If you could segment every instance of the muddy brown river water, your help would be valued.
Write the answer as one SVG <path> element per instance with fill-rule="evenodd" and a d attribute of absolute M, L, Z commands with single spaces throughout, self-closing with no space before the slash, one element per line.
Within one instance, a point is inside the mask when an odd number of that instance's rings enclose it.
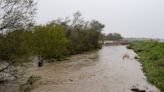
<path fill-rule="evenodd" d="M 142 70 L 141 64 L 136 60 L 134 58 L 136 54 L 131 50 L 129 50 L 124 46 L 106 46 L 101 49 L 102 50 L 71 56 L 68 60 L 51 64 L 48 64 L 43 67 L 40 68 L 36 67 L 30 68 L 28 71 L 30 76 L 31 75 L 40 76 L 41 78 L 38 82 L 36 87 L 31 91 L 33 92 L 134 92 L 130 90 L 132 89 L 131 88 L 135 87 L 141 90 L 146 90 L 146 92 L 160 92 L 156 87 L 148 83 L 144 74 Z M 123 58 L 123 57 L 126 53 L 128 56 L 127 58 Z"/>

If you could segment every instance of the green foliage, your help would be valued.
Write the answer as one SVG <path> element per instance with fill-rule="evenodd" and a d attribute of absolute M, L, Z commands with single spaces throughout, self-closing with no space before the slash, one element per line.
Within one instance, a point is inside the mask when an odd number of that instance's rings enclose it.
<path fill-rule="evenodd" d="M 18 61 L 22 58 L 27 56 L 28 54 L 29 56 L 29 47 L 28 47 L 29 45 L 28 44 L 30 35 L 28 35 L 32 33 L 22 30 L 17 30 L 12 32 L 5 34 L 7 35 L 1 35 L 0 40 L 0 61 Z"/>
<path fill-rule="evenodd" d="M 1 34 L 0 37 L 0 61 L 13 61 L 17 62 L 22 60 L 24 58 L 29 58 L 29 56 L 41 56 L 43 60 L 44 59 L 53 59 L 60 60 L 64 58 L 66 56 L 79 53 L 83 53 L 82 52 L 96 49 L 101 48 L 100 39 L 101 41 L 102 36 L 101 32 L 104 27 L 104 25 L 95 20 L 91 21 L 86 21 L 81 18 L 81 14 L 79 13 L 75 13 L 74 15 L 74 19 L 72 20 L 68 20 L 68 19 L 63 21 L 61 20 L 57 20 L 52 22 L 45 25 L 41 25 L 35 26 L 33 31 L 21 30 L 17 30 L 9 32 L 5 34 Z"/>
<path fill-rule="evenodd" d="M 160 91 L 164 91 L 164 43 L 160 42 L 150 41 L 138 41 L 140 42 L 135 42 L 130 45 L 129 48 L 131 48 L 135 50 L 139 55 L 141 58 L 139 59 L 143 62 L 141 62 L 143 65 L 144 70 L 147 76 L 148 76 L 148 80 L 152 83 L 154 84 L 162 90 Z"/>
<path fill-rule="evenodd" d="M 109 33 L 109 34 L 105 36 L 105 40 L 120 40 L 124 38 L 120 35 L 122 34 L 116 33 Z"/>
<path fill-rule="evenodd" d="M 80 19 L 80 18 L 74 17 L 77 19 L 74 19 L 72 24 L 74 25 L 72 26 L 70 26 L 66 33 L 67 33 L 67 37 L 69 41 L 68 47 L 69 53 L 70 54 L 75 54 L 80 53 L 82 52 L 96 49 L 101 48 L 101 45 L 99 41 L 102 39 L 100 39 L 101 37 L 101 32 L 104 27 L 104 25 L 100 23 L 99 22 L 94 20 L 90 22 L 86 22 L 83 20 Z M 74 21 L 76 20 L 77 21 L 83 21 L 81 22 L 75 23 Z M 78 20 L 79 18 L 80 20 Z"/>
<path fill-rule="evenodd" d="M 74 31 L 69 39 L 69 45 L 68 50 L 69 48 L 70 54 L 82 53 L 80 52 L 82 52 L 91 50 L 96 49 L 99 47 L 98 39 L 95 38 L 95 36 L 97 36 L 96 32 L 95 32 L 91 30 L 86 30 L 88 29 L 84 30 Z"/>
<path fill-rule="evenodd" d="M 43 26 L 37 26 L 35 27 L 34 36 L 33 44 L 34 50 L 37 56 L 38 55 L 39 55 L 46 59 L 49 59 L 54 58 L 59 60 L 64 56 L 67 54 L 67 45 L 68 41 L 66 37 L 65 36 L 65 28 L 63 26 L 56 24 L 50 23 L 52 24 L 48 24 Z"/>

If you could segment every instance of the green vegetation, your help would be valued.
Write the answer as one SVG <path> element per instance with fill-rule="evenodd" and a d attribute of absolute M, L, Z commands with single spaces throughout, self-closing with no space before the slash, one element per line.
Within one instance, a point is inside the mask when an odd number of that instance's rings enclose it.
<path fill-rule="evenodd" d="M 82 52 L 96 49 L 101 48 L 101 44 L 98 42 L 102 39 L 100 39 L 102 28 L 103 30 L 104 25 L 103 25 L 97 21 L 94 20 L 89 23 L 81 24 L 76 27 L 76 29 L 71 31 L 71 32 L 72 33 L 67 36 L 69 40 L 68 48 L 69 52 L 69 54 L 75 54 L 80 53 Z"/>
<path fill-rule="evenodd" d="M 120 40 L 124 38 L 120 35 L 122 34 L 116 33 L 111 33 L 107 34 L 104 38 L 106 40 Z"/>
<path fill-rule="evenodd" d="M 64 57 L 67 53 L 67 50 L 68 40 L 65 36 L 65 31 L 66 31 L 64 27 L 64 26 L 57 24 L 56 24 L 50 23 L 52 24 L 43 25 L 45 26 L 39 25 L 41 26 L 36 26 L 33 34 L 33 44 L 32 44 L 35 55 L 40 56 L 41 56 L 45 59 L 49 59 L 54 58 L 58 60 L 59 60 Z"/>
<path fill-rule="evenodd" d="M 104 25 L 95 20 L 90 21 L 86 21 L 82 19 L 80 13 L 76 13 L 73 20 L 68 19 L 64 20 L 56 20 L 51 22 L 44 25 L 35 25 L 31 31 L 31 29 L 23 28 L 13 29 L 3 31 L 3 33 L 0 33 L 0 84 L 4 84 L 11 81 L 10 80 L 10 79 L 15 80 L 17 81 L 17 85 L 19 85 L 20 89 L 20 91 L 25 92 L 30 92 L 35 86 L 35 85 L 39 79 L 39 78 L 34 76 L 30 76 L 25 83 L 19 82 L 24 78 L 23 74 L 26 72 L 23 69 L 27 68 L 25 67 L 27 63 L 27 62 L 32 61 L 33 57 L 38 57 L 38 65 L 43 65 L 43 61 L 50 61 L 48 62 L 60 61 L 71 55 L 81 53 L 86 51 L 95 50 L 101 48 L 101 42 L 100 44 L 101 36 L 101 31 L 103 30 L 104 26 Z M 7 87 L 7 85 L 5 89 L 9 88 Z M 6 76 L 9 75 L 11 76 Z"/>
<path fill-rule="evenodd" d="M 1 0 L 0 3 L 0 13 L 1 11 L 0 18 L 0 84 L 3 83 L 8 80 L 6 79 L 10 79 L 12 78 L 8 78 L 7 75 L 10 76 L 15 77 L 15 79 L 18 79 L 19 73 L 18 74 L 17 70 L 24 70 L 22 69 L 16 69 L 19 67 L 15 66 L 19 64 L 18 63 L 22 65 L 22 62 L 30 61 L 28 59 L 31 54 L 32 50 L 32 49 L 30 45 L 31 41 L 31 36 L 32 32 L 28 31 L 25 31 L 25 29 L 31 30 L 34 24 L 34 19 L 36 11 L 36 4 L 34 0 Z"/>
<path fill-rule="evenodd" d="M 32 49 L 35 55 L 36 56 L 40 56 L 44 59 L 55 59 L 60 61 L 61 60 L 65 57 L 71 55 L 81 53 L 86 51 L 93 50 L 100 48 L 101 48 L 101 44 L 98 42 L 102 39 L 100 39 L 101 32 L 104 27 L 104 25 L 94 20 L 89 22 L 82 19 L 81 18 L 81 14 L 79 13 L 75 13 L 74 15 L 74 19 L 72 20 L 68 20 L 71 22 L 67 22 L 67 20 L 56 20 L 49 23 L 45 25 L 41 25 L 35 26 L 35 30 L 32 33 L 33 39 L 31 43 L 32 43 L 31 45 L 33 49 Z"/>
<path fill-rule="evenodd" d="M 16 31 L 11 32 L 5 35 L 1 35 L 0 40 L 0 62 L 2 61 L 13 62 L 17 61 L 17 62 L 21 60 L 23 58 L 27 57 L 28 53 L 29 55 L 30 48 L 27 46 L 29 46 L 28 43 L 29 45 L 30 35 L 31 33 L 27 31 L 20 30 L 16 30 Z"/>
<path fill-rule="evenodd" d="M 28 59 L 32 56 L 41 58 L 43 60 L 51 60 L 55 61 L 57 60 L 59 61 L 70 55 L 81 53 L 87 51 L 93 50 L 101 48 L 100 39 L 101 41 L 101 31 L 103 30 L 104 26 L 104 25 L 95 20 L 90 21 L 86 21 L 81 18 L 81 14 L 79 13 L 75 13 L 74 15 L 74 19 L 72 20 L 68 19 L 64 20 L 56 20 L 44 25 L 38 25 L 34 26 L 33 30 L 21 29 L 20 29 L 9 31 L 3 34 L 0 34 L 0 62 L 3 63 L 7 63 L 7 65 L 6 66 L 1 68 L 1 65 L 0 68 L 0 72 L 3 72 L 18 63 L 23 63 L 29 61 Z"/>
<path fill-rule="evenodd" d="M 160 88 L 162 92 L 164 91 L 164 44 L 163 42 L 147 41 L 140 41 L 132 43 L 132 44 L 128 47 L 134 49 L 136 53 L 137 52 L 139 54 L 140 58 L 139 58 L 142 64 L 143 64 L 143 68 L 145 72 L 146 76 L 147 76 L 149 81 L 154 84 L 159 88 Z"/>

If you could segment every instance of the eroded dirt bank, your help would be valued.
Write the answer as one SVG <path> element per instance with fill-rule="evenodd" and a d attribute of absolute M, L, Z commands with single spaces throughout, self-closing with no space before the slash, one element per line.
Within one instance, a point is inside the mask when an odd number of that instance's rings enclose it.
<path fill-rule="evenodd" d="M 41 76 L 41 80 L 37 83 L 38 85 L 31 91 L 34 92 L 133 92 L 130 90 L 132 87 L 136 87 L 142 90 L 146 90 L 146 92 L 159 92 L 158 89 L 151 85 L 146 81 L 146 78 L 143 73 L 141 68 L 141 64 L 134 59 L 134 58 L 136 54 L 131 50 L 126 49 L 126 46 L 108 46 L 104 47 L 100 50 L 96 52 L 92 52 L 79 55 L 76 55 L 71 57 L 67 60 L 62 62 L 58 62 L 53 64 L 45 65 L 46 66 L 40 68 L 36 67 L 30 68 L 28 71 L 29 75 Z M 122 58 L 126 53 L 129 57 Z"/>

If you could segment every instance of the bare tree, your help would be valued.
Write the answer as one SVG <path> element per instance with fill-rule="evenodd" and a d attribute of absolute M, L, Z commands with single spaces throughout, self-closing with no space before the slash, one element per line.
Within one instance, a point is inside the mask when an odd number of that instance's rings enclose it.
<path fill-rule="evenodd" d="M 36 4 L 34 0 L 0 0 L 0 35 L 3 39 L 3 32 L 6 31 L 18 30 L 24 28 L 22 29 L 26 28 L 25 29 L 33 26 L 35 21 L 34 22 L 34 18 L 36 13 Z M 11 60 L 6 60 L 4 61 L 0 60 L 1 64 L 0 65 L 0 83 L 6 79 L 2 79 L 4 78 L 8 78 L 5 76 L 8 75 L 12 76 L 16 78 L 17 76 L 17 72 L 16 74 L 17 67 L 14 67 L 14 62 Z M 0 45 L 3 46 L 4 44 L 3 45 L 2 41 Z"/>
<path fill-rule="evenodd" d="M 33 25 L 34 21 L 34 19 L 33 21 L 36 11 L 35 3 L 36 4 L 33 0 L 0 0 L 0 30 L 1 32 L 5 30 L 12 30 L 22 28 L 26 28 Z"/>

